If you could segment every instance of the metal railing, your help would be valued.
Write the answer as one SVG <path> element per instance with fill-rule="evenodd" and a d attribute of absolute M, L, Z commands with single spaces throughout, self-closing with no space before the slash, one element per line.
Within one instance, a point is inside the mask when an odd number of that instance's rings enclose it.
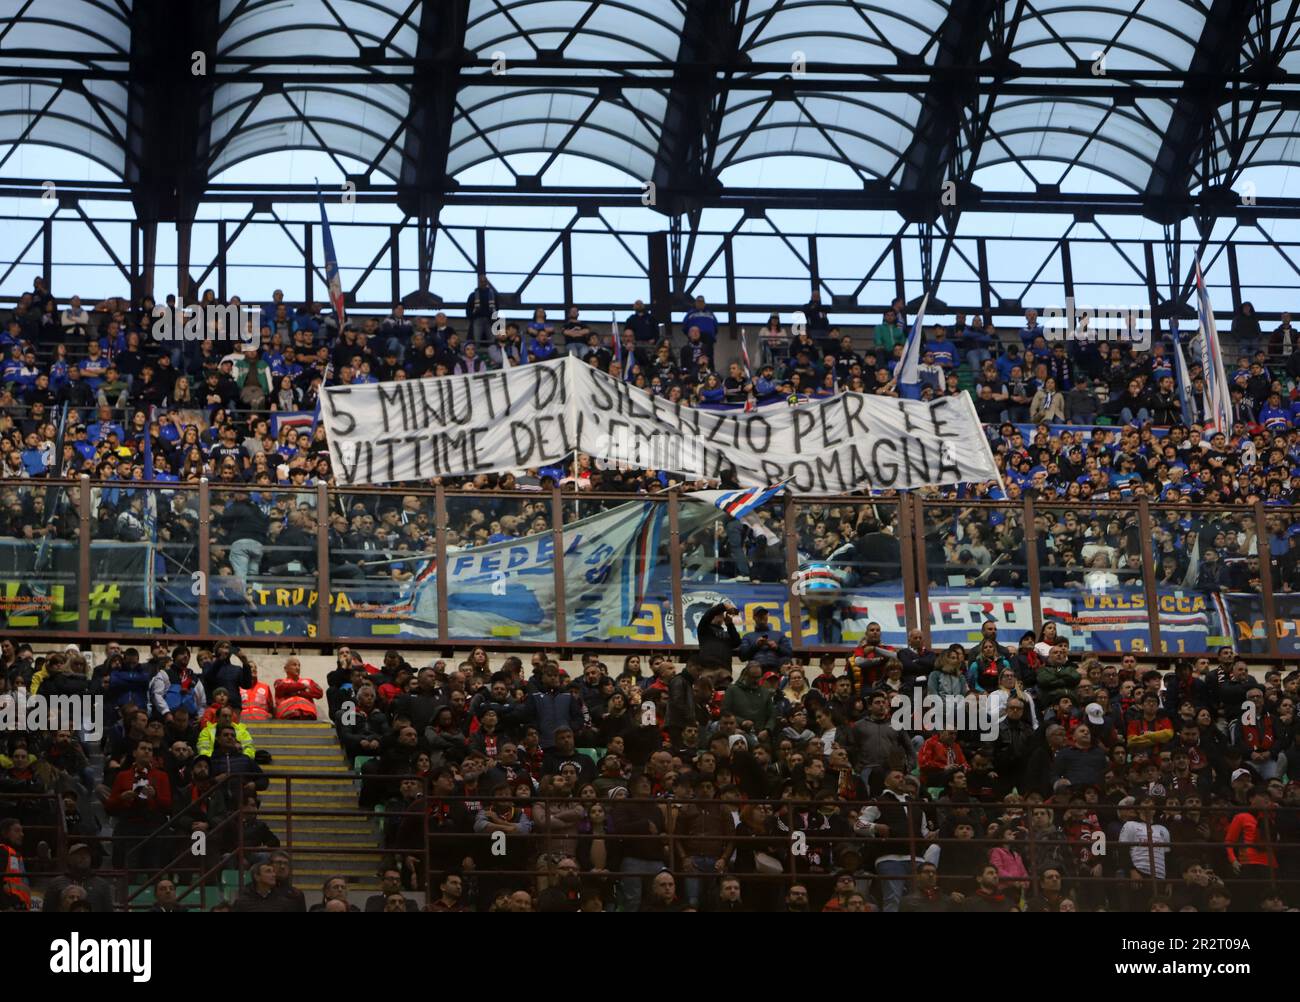
<path fill-rule="evenodd" d="M 1206 822 L 1207 838 L 1121 842 L 1094 834 L 1090 826 L 1081 837 L 1066 836 L 1060 823 L 1066 810 L 1113 818 L 1117 809 L 1109 804 L 1086 805 L 1018 800 L 958 802 L 907 800 L 913 819 L 905 831 L 874 838 L 852 827 L 857 813 L 873 807 L 898 812 L 899 800 L 872 799 L 836 804 L 836 812 L 855 834 L 835 834 L 811 825 L 819 803 L 804 796 L 720 802 L 667 797 L 606 799 L 587 802 L 577 797 L 446 797 L 465 808 L 466 830 L 432 831 L 429 824 L 431 793 L 427 776 L 371 776 L 394 785 L 406 777 L 420 780 L 424 792 L 408 811 L 294 809 L 291 791 L 294 780 L 335 780 L 353 789 L 357 775 L 267 773 L 286 784 L 284 810 L 258 809 L 260 819 L 283 819 L 285 837 L 277 849 L 245 847 L 240 827 L 235 846 L 206 868 L 181 869 L 182 856 L 155 872 L 133 871 L 123 875 L 137 885 L 125 904 L 129 911 L 145 889 L 176 873 L 189 879 L 178 900 L 207 908 L 214 875 L 231 869 L 238 879 L 219 893 L 220 901 L 240 892 L 250 860 L 283 851 L 297 867 L 314 856 L 382 858 L 376 876 L 385 869 L 401 869 L 406 890 L 423 890 L 432 903 L 444 872 L 458 872 L 474 889 L 544 889 L 555 880 L 555 864 L 566 855 L 576 860 L 586 889 L 595 888 L 609 910 L 612 894 L 625 904 L 627 884 L 654 876 L 643 868 L 615 869 L 595 865 L 592 847 L 616 842 L 615 857 L 635 845 L 652 845 L 650 855 L 635 857 L 673 875 L 681 897 L 685 881 L 702 881 L 700 904 L 714 900 L 722 876 L 739 878 L 747 896 L 773 901 L 772 891 L 812 883 L 825 892 L 846 866 L 844 853 L 851 846 L 860 861 L 851 871 L 882 898 L 886 881 L 902 882 L 895 898 L 916 888 L 916 867 L 935 861 L 942 902 L 955 905 L 951 892 L 973 895 L 978 874 L 994 848 L 1014 849 L 1025 873 L 1000 877 L 998 890 L 1011 893 L 1008 908 L 1060 892 L 1082 906 L 1145 911 L 1152 899 L 1167 900 L 1175 889 L 1195 890 L 1184 883 L 1179 864 L 1189 859 L 1214 872 L 1203 888 L 1222 883 L 1237 900 L 1280 896 L 1290 903 L 1300 892 L 1300 843 L 1280 839 L 1275 812 L 1300 810 L 1300 805 L 1276 804 L 1262 812 L 1238 805 L 1172 809 L 1197 824 Z M 663 829 L 653 834 L 614 830 L 554 832 L 551 827 L 501 839 L 473 831 L 474 806 L 491 800 L 534 813 L 538 807 L 583 807 L 585 818 L 595 803 L 609 812 L 630 807 L 654 807 L 663 819 Z M 304 846 L 294 841 L 293 823 L 321 819 L 364 819 L 367 823 L 419 817 L 421 845 L 386 846 L 377 836 L 376 846 Z M 1234 815 L 1256 814 L 1262 837 L 1253 845 L 1273 858 L 1260 874 L 1238 875 L 1230 864 L 1225 841 L 1213 837 Z M 681 809 L 708 805 L 720 814 L 748 810 L 765 831 L 738 835 L 734 830 L 701 834 L 678 830 Z M 962 809 L 998 817 L 974 823 L 974 837 L 939 836 L 938 814 Z M 722 849 L 705 854 L 723 860 L 723 866 L 706 872 L 687 865 L 693 847 L 703 842 L 720 844 Z M 886 845 L 890 854 L 914 863 L 900 871 L 877 872 L 865 862 Z M 1054 811 L 1051 832 L 1034 828 L 1032 811 L 1046 807 Z M 509 867 L 490 866 L 495 847 L 526 865 Z M 749 849 L 768 856 L 751 870 L 736 855 Z M 1044 874 L 1054 869 L 1062 876 L 1060 888 L 1043 888 Z M 447 863 L 447 844 L 475 863 Z M 947 850 L 962 851 L 961 859 L 943 859 Z M 1148 823 L 1158 826 L 1168 821 L 1152 813 Z M 1132 808 L 1130 820 L 1141 821 L 1141 806 Z M 1000 825 L 997 837 L 987 835 L 991 822 Z M 233 810 L 220 827 L 242 816 Z"/>
<path fill-rule="evenodd" d="M 41 480 L 39 490 L 65 493 L 71 512 L 66 531 L 75 534 L 52 559 L 49 542 L 0 537 L 0 544 L 31 565 L 10 583 L 0 613 L 24 604 L 20 589 L 32 590 L 27 619 L 8 622 L 34 638 L 82 641 L 163 634 L 204 644 L 228 635 L 269 644 L 373 641 L 384 646 L 457 648 L 492 641 L 520 649 L 580 646 L 613 650 L 687 649 L 684 594 L 727 585 L 737 563 L 736 543 L 709 531 L 694 541 L 714 568 L 686 579 L 682 515 L 685 504 L 678 490 L 642 495 L 577 490 L 571 485 L 535 491 L 470 491 L 417 487 L 334 490 L 322 484 L 297 490 L 277 487 L 264 491 L 279 517 L 299 506 L 316 522 L 305 545 L 285 547 L 269 541 L 261 566 L 278 570 L 241 579 L 221 575 L 229 544 L 215 516 L 237 485 L 205 479 L 166 485 L 90 481 Z M 1123 616 L 1133 652 L 1156 658 L 1197 653 L 1166 619 L 1190 613 L 1212 617 L 1225 630 L 1205 646 L 1234 645 L 1254 657 L 1300 659 L 1300 599 L 1292 599 L 1295 570 L 1276 559 L 1260 560 L 1235 608 L 1219 602 L 1227 583 L 1212 591 L 1162 579 L 1153 540 L 1163 533 L 1185 550 L 1176 519 L 1197 515 L 1229 526 L 1239 539 L 1239 552 L 1268 554 L 1300 519 L 1300 507 L 1275 505 L 1221 506 L 1132 502 L 958 501 L 904 494 L 891 497 L 841 496 L 774 503 L 770 510 L 781 544 L 767 557 L 777 589 L 740 602 L 745 613 L 762 604 L 789 635 L 797 657 L 846 650 L 861 634 L 826 632 L 827 617 L 797 582 L 796 571 L 817 558 L 815 525 L 836 531 L 866 515 L 881 522 L 897 553 L 886 566 L 850 558 L 839 565 L 858 581 L 885 586 L 900 612 L 897 628 L 919 629 L 927 643 L 948 612 L 935 589 L 961 579 L 959 610 L 972 635 L 987 616 L 980 612 L 981 594 L 1026 603 L 1010 620 L 1033 630 L 1071 615 L 1047 601 L 1063 595 Z M 528 515 L 527 532 L 551 532 L 552 603 L 542 611 L 554 628 L 532 637 L 482 632 L 466 624 L 450 601 L 448 575 L 435 573 L 426 609 L 437 614 L 419 639 L 399 636 L 401 622 L 412 620 L 410 571 L 449 566 L 448 529 L 464 532 L 473 506 Z M 574 520 L 632 501 L 662 507 L 671 546 L 651 556 L 665 571 L 643 627 L 626 626 L 618 636 L 594 636 L 575 627 L 569 594 L 587 583 L 566 580 L 565 552 Z M 1049 526 L 1067 513 L 1116 525 L 1140 546 L 1140 567 L 1118 569 L 1119 584 L 1089 585 L 1090 568 L 1043 563 L 1042 516 Z M 151 552 L 163 566 L 145 565 L 134 579 L 112 569 L 121 563 L 91 552 L 113 533 L 96 516 L 128 505 L 137 496 L 171 519 L 174 501 L 194 535 L 190 540 L 162 539 Z M 425 552 L 377 549 L 350 551 L 332 542 L 326 514 L 376 514 L 405 504 L 427 520 Z M 133 616 L 106 607 L 101 592 L 131 587 L 144 607 Z M 35 481 L 0 482 L 0 497 L 18 500 L 37 489 Z M 997 558 L 972 566 L 959 551 L 976 546 L 987 539 Z M 58 591 L 59 617 L 38 615 Z M 171 609 L 157 610 L 152 588 L 163 589 Z M 395 563 L 408 564 L 404 581 L 389 574 Z"/>

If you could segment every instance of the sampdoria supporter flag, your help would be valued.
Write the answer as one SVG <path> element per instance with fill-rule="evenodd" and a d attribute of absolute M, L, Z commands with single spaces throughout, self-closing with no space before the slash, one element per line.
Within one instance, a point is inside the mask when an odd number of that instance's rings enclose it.
<path fill-rule="evenodd" d="M 1191 402 L 1191 387 L 1189 371 L 1179 332 L 1177 319 L 1172 324 L 1173 349 L 1176 378 L 1180 400 L 1182 420 L 1184 424 L 1190 426 L 1193 422 L 1194 414 Z"/>
<path fill-rule="evenodd" d="M 1199 259 L 1195 264 L 1200 332 L 1205 388 L 1203 397 L 1205 414 L 1204 429 L 1210 434 L 1221 432 L 1227 437 L 1232 432 L 1232 413 L 1230 387 L 1227 378 L 1213 312 L 1200 265 Z"/>
<path fill-rule="evenodd" d="M 713 505 L 736 519 L 741 519 L 758 509 L 786 489 L 788 479 L 773 485 L 763 488 L 758 487 L 732 491 L 708 492 L 696 492 L 697 497 L 711 496 Z"/>
<path fill-rule="evenodd" d="M 770 486 L 730 491 L 701 491 L 691 492 L 683 496 L 712 505 L 747 526 L 758 537 L 774 546 L 779 540 L 778 535 L 758 517 L 757 510 L 785 490 L 790 478 Z"/>
<path fill-rule="evenodd" d="M 323 240 L 325 253 L 325 273 L 330 301 L 335 312 L 340 332 L 345 322 L 344 296 L 336 253 L 322 195 L 318 188 L 318 198 L 322 223 Z"/>
<path fill-rule="evenodd" d="M 923 326 L 928 297 L 928 291 L 923 298 L 911 330 L 905 343 L 903 354 L 896 368 L 895 382 L 902 399 L 920 399 L 922 386 L 919 371 L 922 350 Z"/>

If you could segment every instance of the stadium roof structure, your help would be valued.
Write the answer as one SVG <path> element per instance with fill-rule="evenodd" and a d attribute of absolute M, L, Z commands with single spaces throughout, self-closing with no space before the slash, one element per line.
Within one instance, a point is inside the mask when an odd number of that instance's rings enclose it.
<path fill-rule="evenodd" d="M 937 229 L 951 237 L 963 212 L 1129 215 L 1172 228 L 1190 220 L 1206 236 L 1217 220 L 1300 219 L 1300 191 L 1284 182 L 1300 141 L 1300 0 L 567 0 L 60 0 L 58 4 L 0 0 L 0 194 L 41 195 L 43 179 L 10 176 L 3 165 L 21 144 L 41 144 L 79 153 L 107 172 L 100 181 L 54 180 L 63 205 L 85 198 L 130 201 L 140 226 L 189 225 L 204 202 L 308 202 L 317 198 L 312 184 L 222 181 L 223 173 L 251 158 L 283 150 L 320 150 L 355 187 L 357 201 L 397 205 L 406 216 L 434 228 L 447 206 L 569 206 L 589 215 L 598 207 L 648 205 L 666 217 L 676 239 L 707 210 L 845 209 L 895 212 L 929 244 Z M 557 165 L 571 157 L 603 166 L 602 183 L 574 184 Z M 926 248 L 920 263 L 927 282 L 937 266 Z"/>

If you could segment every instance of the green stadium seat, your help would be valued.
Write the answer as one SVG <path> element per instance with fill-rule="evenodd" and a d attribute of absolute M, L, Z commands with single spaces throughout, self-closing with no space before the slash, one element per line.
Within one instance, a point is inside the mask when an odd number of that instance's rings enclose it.
<path fill-rule="evenodd" d="M 156 900 L 154 887 L 150 887 L 132 897 L 131 904 L 132 910 L 146 910 L 152 907 Z"/>

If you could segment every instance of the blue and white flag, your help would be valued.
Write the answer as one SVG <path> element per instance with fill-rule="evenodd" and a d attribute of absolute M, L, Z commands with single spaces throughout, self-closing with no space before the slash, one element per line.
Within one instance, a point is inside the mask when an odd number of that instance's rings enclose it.
<path fill-rule="evenodd" d="M 741 519 L 759 508 L 786 489 L 787 481 L 783 481 L 777 484 L 763 488 L 758 487 L 731 491 L 714 491 L 692 492 L 693 497 L 703 500 L 708 500 L 716 507 L 736 519 Z"/>
<path fill-rule="evenodd" d="M 919 370 L 922 352 L 923 326 L 928 297 L 926 293 L 919 308 L 915 320 L 904 347 L 903 355 L 897 365 L 895 373 L 895 383 L 902 398 L 915 400 L 921 398 L 922 382 Z"/>
<path fill-rule="evenodd" d="M 1191 385 L 1189 372 L 1179 333 L 1177 320 L 1175 319 L 1172 325 L 1173 348 L 1176 378 L 1181 406 L 1182 422 L 1189 427 L 1194 421 L 1194 413 L 1191 402 Z"/>
<path fill-rule="evenodd" d="M 728 491 L 698 491 L 686 493 L 683 497 L 709 504 L 749 527 L 759 537 L 772 546 L 779 542 L 779 536 L 757 517 L 758 510 L 786 489 L 789 479 L 770 486 Z"/>
<path fill-rule="evenodd" d="M 326 213 L 322 194 L 318 188 L 318 198 L 320 210 L 325 254 L 325 273 L 328 289 L 329 298 L 336 316 L 340 333 L 345 322 L 344 297 L 338 264 L 338 260 L 332 238 L 329 222 Z"/>
<path fill-rule="evenodd" d="M 1210 435 L 1221 431 L 1227 437 L 1232 431 L 1232 409 L 1229 383 L 1227 378 L 1215 323 L 1214 315 L 1198 259 L 1196 263 L 1196 280 L 1200 329 L 1199 334 L 1205 386 L 1204 397 L 1204 431 Z"/>

